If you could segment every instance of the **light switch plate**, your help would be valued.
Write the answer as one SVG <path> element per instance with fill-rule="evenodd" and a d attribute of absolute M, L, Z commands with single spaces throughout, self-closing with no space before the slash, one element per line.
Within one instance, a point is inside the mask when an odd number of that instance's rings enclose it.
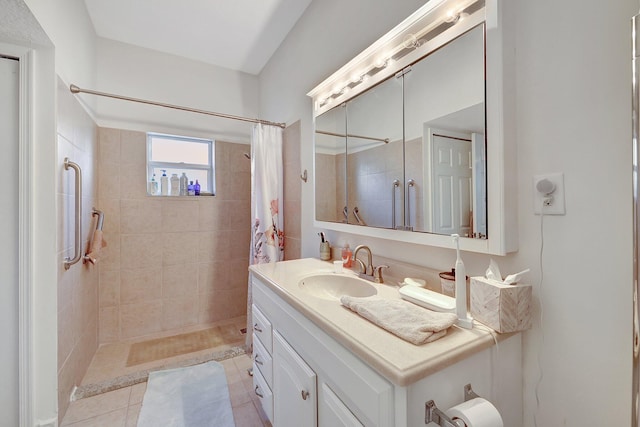
<path fill-rule="evenodd" d="M 565 215 L 565 201 L 564 178 L 563 173 L 550 173 L 546 174 L 535 175 L 533 179 L 533 193 L 534 213 L 538 215 L 542 214 L 547 215 Z M 555 190 L 549 194 L 545 194 L 537 190 L 537 183 L 545 179 L 551 181 L 555 186 Z"/>

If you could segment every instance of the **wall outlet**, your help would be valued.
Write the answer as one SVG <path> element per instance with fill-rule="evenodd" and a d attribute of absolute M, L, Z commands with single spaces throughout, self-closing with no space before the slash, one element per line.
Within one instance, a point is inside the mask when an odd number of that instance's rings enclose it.
<path fill-rule="evenodd" d="M 542 214 L 547 215 L 565 215 L 565 204 L 564 181 L 563 173 L 551 173 L 533 176 L 533 193 L 534 213 L 538 215 Z"/>

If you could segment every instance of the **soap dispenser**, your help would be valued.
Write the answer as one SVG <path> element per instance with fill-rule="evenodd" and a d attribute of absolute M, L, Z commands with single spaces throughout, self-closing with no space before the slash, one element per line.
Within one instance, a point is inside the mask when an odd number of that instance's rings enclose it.
<path fill-rule="evenodd" d="M 166 170 L 162 170 L 163 173 L 161 177 L 161 193 L 164 197 L 165 196 L 169 195 L 169 182 L 168 178 L 166 174 Z"/>
<path fill-rule="evenodd" d="M 348 243 L 346 243 L 344 247 L 342 249 L 341 255 L 343 266 L 343 267 L 347 268 L 351 268 L 352 264 L 352 252 Z"/>

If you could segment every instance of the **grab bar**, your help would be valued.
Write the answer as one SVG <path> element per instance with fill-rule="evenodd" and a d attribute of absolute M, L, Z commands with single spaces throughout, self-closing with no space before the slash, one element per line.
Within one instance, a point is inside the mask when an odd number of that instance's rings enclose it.
<path fill-rule="evenodd" d="M 361 219 L 359 215 L 359 211 L 358 207 L 354 207 L 353 212 L 353 214 L 356 219 L 358 223 L 358 225 L 361 225 L 366 226 L 367 224 Z"/>
<path fill-rule="evenodd" d="M 81 231 L 82 209 L 82 179 L 80 166 L 78 164 L 71 161 L 65 157 L 64 162 L 65 171 L 71 168 L 75 171 L 75 250 L 73 258 L 65 257 L 64 262 L 64 268 L 67 270 L 81 259 L 81 254 L 82 250 L 81 245 Z"/>
<path fill-rule="evenodd" d="M 414 229 L 411 225 L 411 216 L 410 189 L 415 186 L 415 180 L 410 178 L 407 182 L 407 206 L 406 225 L 403 229 L 411 231 Z"/>
<path fill-rule="evenodd" d="M 103 211 L 93 208 L 92 211 L 92 216 L 98 216 L 98 218 L 96 226 L 96 230 L 99 231 L 103 231 L 104 215 Z"/>
<path fill-rule="evenodd" d="M 400 182 L 398 179 L 395 179 L 392 184 L 393 184 L 392 189 L 392 229 L 396 229 L 396 190 L 399 188 Z"/>

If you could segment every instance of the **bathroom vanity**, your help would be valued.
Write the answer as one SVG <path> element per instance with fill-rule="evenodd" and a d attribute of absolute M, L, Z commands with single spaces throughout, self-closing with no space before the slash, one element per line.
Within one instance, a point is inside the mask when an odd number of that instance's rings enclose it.
<path fill-rule="evenodd" d="M 313 292 L 301 285 L 301 281 L 311 276 L 324 275 L 329 282 L 334 269 L 331 264 L 315 259 L 303 259 L 269 264 L 254 265 L 250 268 L 253 297 L 253 330 L 254 338 L 253 367 L 254 391 L 274 426 L 395 426 L 399 427 L 425 425 L 425 403 L 431 399 L 443 410 L 462 402 L 464 385 L 470 383 L 476 393 L 492 402 L 499 410 L 506 426 L 522 425 L 521 343 L 519 334 L 495 334 L 477 322 L 471 331 L 452 326 L 445 337 L 428 344 L 417 346 L 403 340 L 368 321 L 340 304 L 339 291 Z M 399 300 L 398 288 L 392 285 L 367 282 L 362 285 L 373 286 L 378 297 Z M 349 269 L 343 275 L 356 276 Z"/>

